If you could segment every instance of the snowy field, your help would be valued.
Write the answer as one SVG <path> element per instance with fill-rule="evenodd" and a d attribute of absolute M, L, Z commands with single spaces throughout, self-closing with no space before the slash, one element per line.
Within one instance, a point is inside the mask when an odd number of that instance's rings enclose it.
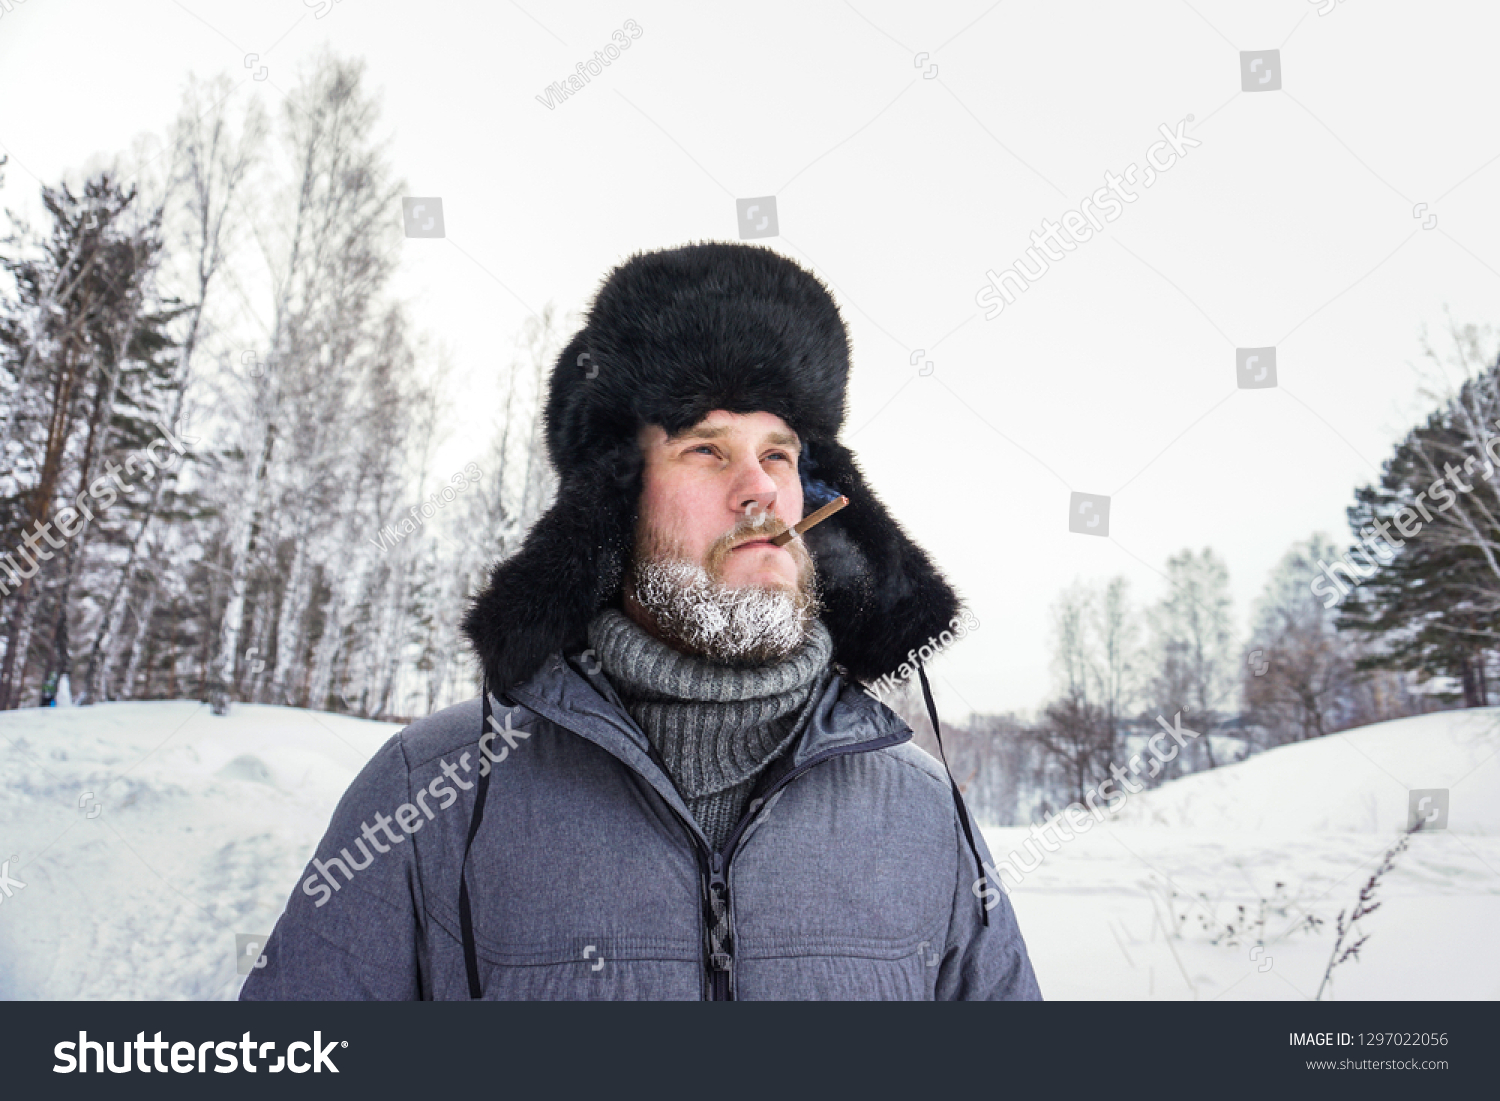
<path fill-rule="evenodd" d="M 1409 789 L 1449 789 L 1449 828 L 1416 836 L 1375 893 L 1381 907 L 1359 925 L 1370 938 L 1358 957 L 1335 970 L 1330 999 L 1500 999 L 1500 741 L 1500 707 L 1441 713 L 1377 724 L 1272 751 L 1132 797 L 1111 821 L 1059 846 L 1011 894 L 1045 997 L 1061 999 L 1299 999 L 1315 997 L 1332 947 L 1336 914 L 1353 908 L 1358 892 L 1407 824 Z M 1021 828 L 986 828 L 986 838 L 997 861 L 1030 835 Z M 1308 932 L 1308 915 L 1323 923 Z"/>
<path fill-rule="evenodd" d="M 1500 709 L 1487 709 L 1403 719 L 1277 750 L 1131 798 L 1109 822 L 1060 845 L 1011 892 L 1044 993 L 1053 999 L 1300 999 L 1314 996 L 1332 943 L 1334 923 L 1405 826 L 1410 788 L 1449 789 L 1449 829 L 1416 836 L 1376 895 L 1384 902 L 1359 930 L 1370 937 L 1360 957 L 1337 970 L 1332 995 L 1340 999 L 1500 998 Z M 0 896 L 0 998 L 232 998 L 237 990 L 235 936 L 268 933 L 345 785 L 396 726 L 286 708 L 240 705 L 224 720 L 194 702 L 159 702 L 0 713 L 0 857 L 19 886 Z M 1022 845 L 1027 829 L 990 827 L 984 833 L 997 860 Z"/>
<path fill-rule="evenodd" d="M 11 854 L 11 875 L 27 884 L 0 903 L 0 998 L 231 999 L 242 981 L 235 968 L 235 934 L 269 934 L 346 785 L 397 727 L 308 710 L 237 704 L 227 718 L 215 718 L 204 704 L 176 701 L 0 712 L 0 759 L 5 780 L 0 800 L 0 860 Z"/>

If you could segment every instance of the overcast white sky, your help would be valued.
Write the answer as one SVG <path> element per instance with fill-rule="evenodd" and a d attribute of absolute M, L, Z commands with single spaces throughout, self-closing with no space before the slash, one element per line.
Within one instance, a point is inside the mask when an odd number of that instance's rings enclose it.
<path fill-rule="evenodd" d="M 1290 543 L 1320 529 L 1343 538 L 1345 506 L 1424 407 L 1416 396 L 1422 327 L 1442 335 L 1446 307 L 1458 321 L 1500 323 L 1500 122 L 1492 66 L 1500 15 L 1492 4 L 1192 0 L 1145 2 L 763 3 L 400 3 L 376 0 L 23 0 L 0 0 L 0 150 L 12 157 L 1 202 L 34 211 L 37 179 L 51 182 L 168 125 L 187 73 L 230 72 L 274 106 L 305 58 L 325 45 L 367 59 L 409 194 L 443 198 L 447 239 L 406 241 L 401 281 L 422 325 L 454 348 L 470 424 L 487 419 L 494 371 L 530 308 L 581 308 L 606 269 L 636 250 L 738 235 L 735 198 L 775 195 L 781 235 L 766 240 L 831 282 L 851 330 L 855 354 L 846 435 L 877 491 L 962 590 L 983 625 L 936 666 L 944 714 L 1036 707 L 1048 691 L 1048 604 L 1071 579 L 1126 574 L 1142 602 L 1160 595 L 1164 559 L 1184 547 L 1213 546 L 1227 558 L 1241 624 L 1269 569 Z M 974 303 L 988 270 L 1012 265 L 1042 225 L 1081 203 L 1186 117 L 1196 147 L 992 320 Z M 573 97 L 549 110 L 534 98 L 607 43 L 629 18 L 643 31 L 626 53 Z M 1068 532 L 1070 491 L 1112 496 L 1108 539 Z M 1235 347 L 1276 347 L 1278 387 L 1239 390 Z M 1241 92 L 1241 51 L 1279 49 L 1281 90 Z M 478 454 L 477 436 L 456 431 L 438 478 Z"/>

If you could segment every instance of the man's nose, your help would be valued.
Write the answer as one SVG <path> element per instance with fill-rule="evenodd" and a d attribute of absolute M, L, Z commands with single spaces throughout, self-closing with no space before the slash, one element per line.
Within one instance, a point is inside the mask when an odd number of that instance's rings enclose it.
<path fill-rule="evenodd" d="M 777 500 L 777 490 L 776 483 L 757 462 L 748 463 L 737 479 L 733 489 L 731 507 L 736 512 L 757 523 L 772 514 Z"/>

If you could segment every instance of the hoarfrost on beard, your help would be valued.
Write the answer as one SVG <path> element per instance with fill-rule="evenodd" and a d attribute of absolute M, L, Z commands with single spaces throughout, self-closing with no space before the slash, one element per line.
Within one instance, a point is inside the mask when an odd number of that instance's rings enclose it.
<path fill-rule="evenodd" d="M 712 580 L 705 569 L 689 561 L 677 559 L 654 559 L 637 564 L 633 577 L 635 598 L 652 616 L 661 632 L 688 650 L 725 663 L 765 662 L 787 656 L 803 642 L 813 614 L 808 601 L 795 591 L 777 587 L 750 586 L 730 587 Z"/>

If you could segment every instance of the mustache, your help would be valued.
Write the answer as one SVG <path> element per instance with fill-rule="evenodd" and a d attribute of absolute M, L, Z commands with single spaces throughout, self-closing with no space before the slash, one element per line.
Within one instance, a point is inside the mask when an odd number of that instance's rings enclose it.
<path fill-rule="evenodd" d="M 767 513 L 754 517 L 747 517 L 738 522 L 733 528 L 717 539 L 710 549 L 710 555 L 733 549 L 743 543 L 772 538 L 788 530 L 791 525 Z"/>
<path fill-rule="evenodd" d="M 787 522 L 768 513 L 760 513 L 752 517 L 743 517 L 729 529 L 713 540 L 700 556 L 690 555 L 674 540 L 652 525 L 638 522 L 633 557 L 634 568 L 659 559 L 686 562 L 704 571 L 712 583 L 723 584 L 724 570 L 735 547 L 749 541 L 769 539 L 790 529 Z M 814 585 L 815 563 L 801 540 L 794 539 L 783 547 L 798 564 L 798 588 L 809 588 Z"/>
<path fill-rule="evenodd" d="M 704 556 L 703 565 L 712 580 L 722 582 L 724 569 L 733 550 L 744 543 L 770 538 L 790 529 L 788 523 L 769 514 L 743 518 L 711 544 Z M 810 575 L 814 567 L 811 557 L 798 540 L 783 546 L 798 564 L 799 575 Z"/>

